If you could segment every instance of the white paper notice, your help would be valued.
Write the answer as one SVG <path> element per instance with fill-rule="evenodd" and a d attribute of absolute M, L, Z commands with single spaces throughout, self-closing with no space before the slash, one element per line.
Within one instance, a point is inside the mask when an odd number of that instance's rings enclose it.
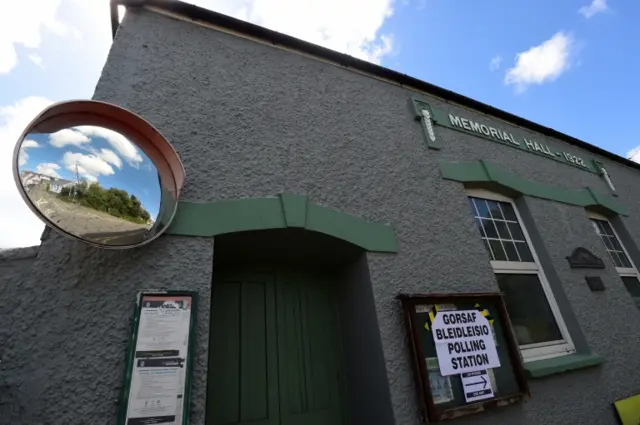
<path fill-rule="evenodd" d="M 175 425 L 182 424 L 183 399 L 185 388 L 191 312 L 191 297 L 146 295 L 142 297 L 138 331 L 128 404 L 126 425 L 166 424 Z"/>
<path fill-rule="evenodd" d="M 446 376 L 471 372 L 493 368 L 500 367 L 500 363 L 496 348 L 492 329 L 486 318 L 478 310 L 461 310 L 459 311 L 440 311 L 436 316 L 432 326 L 433 334 L 441 375 Z"/>
<path fill-rule="evenodd" d="M 487 370 L 478 371 L 461 374 L 461 380 L 466 402 L 469 403 L 494 397 L 494 395 L 490 377 L 489 378 Z"/>
<path fill-rule="evenodd" d="M 449 402 L 454 400 L 453 392 L 450 377 L 443 377 L 439 372 L 437 358 L 427 358 L 426 360 L 432 397 L 435 405 Z"/>

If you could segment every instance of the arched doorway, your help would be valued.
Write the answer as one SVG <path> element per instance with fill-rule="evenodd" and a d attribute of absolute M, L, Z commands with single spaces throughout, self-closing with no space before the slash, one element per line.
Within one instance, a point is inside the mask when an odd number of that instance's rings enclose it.
<path fill-rule="evenodd" d="M 210 347 L 209 351 L 207 424 L 212 425 L 350 425 L 363 415 L 380 408 L 371 404 L 389 405 L 388 388 L 365 252 L 358 246 L 327 235 L 302 229 L 277 229 L 234 233 L 216 236 L 214 246 L 214 270 L 212 288 Z"/>

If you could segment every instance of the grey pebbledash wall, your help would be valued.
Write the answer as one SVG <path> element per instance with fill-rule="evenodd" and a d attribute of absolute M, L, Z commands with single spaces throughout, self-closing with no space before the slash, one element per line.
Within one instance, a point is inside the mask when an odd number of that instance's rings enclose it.
<path fill-rule="evenodd" d="M 150 246 L 126 252 L 105 252 L 65 238 L 53 232 L 42 243 L 37 257 L 32 264 L 28 278 L 0 275 L 0 361 L 0 424 L 114 424 L 123 377 L 126 351 L 131 331 L 131 320 L 138 291 L 152 289 L 186 289 L 199 291 L 201 305 L 198 311 L 197 337 L 199 345 L 194 361 L 193 394 L 204 394 L 206 383 L 206 370 L 210 287 L 213 247 L 212 241 L 204 238 L 162 237 Z M 192 424 L 204 424 L 204 398 L 194 397 L 192 407 Z"/>
<path fill-rule="evenodd" d="M 419 122 L 414 121 L 410 103 L 410 90 L 288 51 L 201 26 L 130 8 L 121 24 L 93 98 L 127 107 L 151 122 L 172 142 L 184 162 L 187 178 L 183 200 L 199 201 L 268 196 L 285 192 L 305 194 L 316 202 L 374 222 L 391 223 L 401 246 L 397 254 L 367 254 L 367 258 L 395 424 L 414 425 L 421 422 L 400 306 L 394 297 L 400 293 L 496 291 L 497 286 L 460 183 L 441 179 L 438 162 L 487 159 L 522 177 L 575 190 L 587 186 L 607 194 L 608 188 L 597 175 L 450 129 L 435 127 L 442 151 L 427 150 Z M 133 303 L 137 290 L 155 288 L 199 290 L 200 296 L 192 416 L 194 425 L 204 424 L 209 293 L 214 248 L 212 239 L 165 236 L 146 247 L 124 253 L 101 252 L 53 234 L 44 241 L 30 275 L 18 284 L 0 275 L 0 286 L 13 304 L 10 312 L 0 308 L 0 323 L 17 323 L 0 341 L 1 370 L 0 387 L 7 388 L 15 404 L 0 404 L 0 423 L 111 424 L 115 418 Z M 602 366 L 530 381 L 531 401 L 454 421 L 460 423 L 520 425 L 569 424 L 615 424 L 611 402 L 635 393 L 640 386 L 640 340 L 634 337 L 640 328 L 640 318 L 582 208 L 527 197 L 525 203 L 536 223 L 527 230 L 537 233 L 589 347 L 607 360 Z M 630 215 L 622 219 L 631 239 L 640 242 L 640 197 L 636 197 L 640 171 L 598 157 L 606 166 Z M 565 258 L 575 246 L 585 246 L 608 263 L 601 273 L 607 290 L 591 293 L 584 282 L 584 272 L 570 269 Z M 434 107 L 460 114 L 461 107 L 424 95 Z M 550 143 L 588 159 L 594 155 L 555 139 Z M 473 111 L 464 110 L 465 117 L 479 118 Z M 531 137 L 545 143 L 544 137 L 531 133 Z M 485 115 L 482 122 L 499 124 Z"/>

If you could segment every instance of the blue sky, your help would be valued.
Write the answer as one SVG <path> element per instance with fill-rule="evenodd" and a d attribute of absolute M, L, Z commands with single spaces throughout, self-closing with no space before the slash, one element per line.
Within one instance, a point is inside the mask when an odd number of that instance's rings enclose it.
<path fill-rule="evenodd" d="M 89 136 L 76 129 L 67 129 L 53 134 L 32 133 L 28 135 L 22 149 L 19 164 L 19 171 L 29 171 L 76 182 L 76 178 L 93 183 L 97 182 L 104 188 L 115 187 L 137 197 L 154 220 L 157 215 L 159 207 L 160 193 L 157 170 L 153 164 L 145 154 L 132 146 L 136 153 L 128 159 L 121 153 L 116 150 L 108 137 L 118 137 L 115 133 L 107 131 L 105 137 L 93 136 L 88 132 Z"/>
<path fill-rule="evenodd" d="M 193 3 L 382 65 L 468 96 L 568 134 L 621 155 L 640 161 L 640 154 L 633 156 L 633 151 L 640 143 L 640 128 L 636 123 L 635 100 L 640 94 L 636 81 L 640 71 L 640 27 L 636 24 L 640 13 L 640 2 L 631 0 L 527 0 L 523 1 L 431 0 L 226 0 L 192 0 Z M 23 0 L 14 4 L 11 11 L 0 16 L 0 191 L 0 248 L 38 244 L 42 226 L 23 205 L 14 186 L 10 170 L 13 145 L 17 137 L 33 116 L 52 102 L 77 98 L 90 98 L 107 56 L 111 40 L 108 0 Z"/>

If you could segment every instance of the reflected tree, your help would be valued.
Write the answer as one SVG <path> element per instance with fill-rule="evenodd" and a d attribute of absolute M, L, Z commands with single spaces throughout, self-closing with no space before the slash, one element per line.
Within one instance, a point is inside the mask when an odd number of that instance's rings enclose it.
<path fill-rule="evenodd" d="M 145 224 L 149 222 L 151 218 L 147 210 L 144 209 L 140 201 L 135 195 L 131 195 L 125 190 L 114 188 L 105 189 L 97 183 L 90 184 L 86 181 L 82 181 L 72 187 L 63 187 L 58 197 L 67 202 L 71 202 L 100 211 L 105 212 L 115 217 L 136 223 Z"/>

